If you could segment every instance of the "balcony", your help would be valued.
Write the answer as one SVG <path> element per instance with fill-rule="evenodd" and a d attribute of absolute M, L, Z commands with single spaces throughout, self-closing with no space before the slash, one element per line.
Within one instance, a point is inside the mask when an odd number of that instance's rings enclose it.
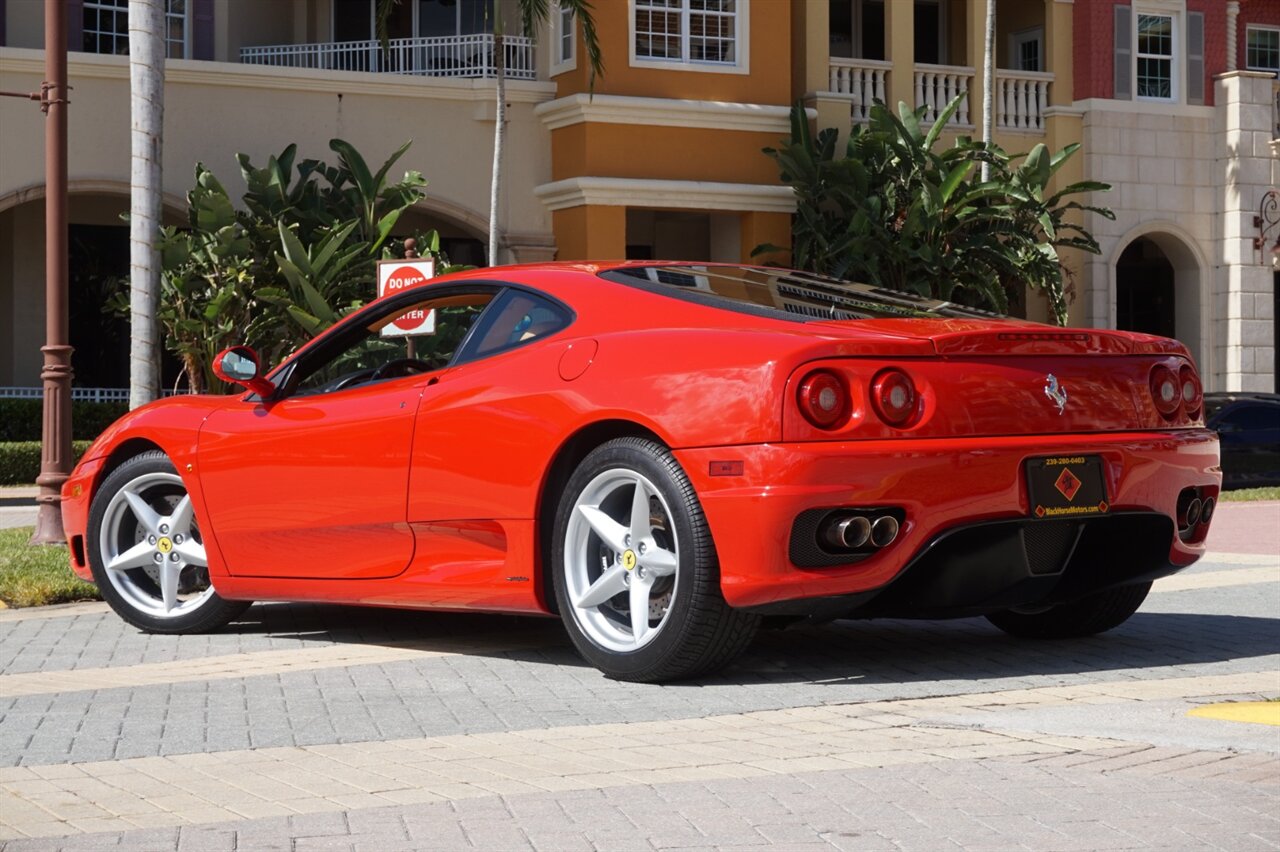
<path fill-rule="evenodd" d="M 1003 131 L 1038 134 L 1045 133 L 1045 113 L 1049 104 L 1049 91 L 1054 78 L 1053 73 L 997 69 L 994 95 L 996 128 Z M 829 91 L 850 101 L 852 122 L 857 123 L 868 121 L 871 106 L 877 100 L 886 101 L 893 64 L 885 61 L 831 57 L 829 61 Z M 913 91 L 915 105 L 926 107 L 926 120 L 932 121 L 958 93 L 970 91 L 974 82 L 975 68 L 963 66 L 916 64 Z M 961 128 L 973 128 L 979 111 L 965 99 L 948 124 Z"/>
<path fill-rule="evenodd" d="M 385 52 L 377 40 L 243 47 L 240 53 L 241 63 L 281 67 L 445 77 L 495 77 L 494 37 L 490 33 L 456 36 L 391 39 Z M 532 80 L 536 78 L 533 39 L 524 37 L 506 36 L 503 40 L 506 76 L 511 79 Z"/>

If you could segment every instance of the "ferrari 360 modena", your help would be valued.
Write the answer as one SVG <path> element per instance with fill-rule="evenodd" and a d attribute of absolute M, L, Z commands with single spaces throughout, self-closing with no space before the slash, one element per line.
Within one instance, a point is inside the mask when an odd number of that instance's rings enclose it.
<path fill-rule="evenodd" d="M 750 643 L 760 624 L 870 617 L 983 617 L 1013 636 L 1050 639 L 1094 634 L 1118 626 L 1139 608 L 1154 580 L 1200 558 L 1221 484 L 1217 436 L 1204 428 L 1201 382 L 1187 349 L 1177 341 L 1134 333 L 1048 326 L 801 272 L 727 265 L 632 262 L 490 268 L 443 276 L 370 302 L 270 369 L 245 346 L 223 351 L 215 369 L 244 393 L 173 397 L 132 411 L 93 442 L 62 491 L 73 570 L 94 582 L 119 616 L 145 631 L 175 633 L 221 629 L 255 601 L 311 601 L 425 609 L 557 615 L 585 659 L 613 678 L 661 682 L 722 668 Z"/>

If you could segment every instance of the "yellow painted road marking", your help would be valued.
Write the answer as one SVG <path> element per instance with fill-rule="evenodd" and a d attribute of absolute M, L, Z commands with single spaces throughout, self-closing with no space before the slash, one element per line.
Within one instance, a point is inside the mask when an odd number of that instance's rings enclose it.
<path fill-rule="evenodd" d="M 1280 701 L 1262 702 L 1229 702 L 1202 706 L 1189 711 L 1188 715 L 1211 719 L 1267 725 L 1280 727 Z"/>

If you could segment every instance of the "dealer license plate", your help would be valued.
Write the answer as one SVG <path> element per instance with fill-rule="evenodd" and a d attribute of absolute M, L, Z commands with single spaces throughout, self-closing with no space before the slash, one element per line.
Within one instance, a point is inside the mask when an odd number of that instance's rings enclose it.
<path fill-rule="evenodd" d="M 1109 510 L 1101 456 L 1060 456 L 1028 459 L 1025 464 L 1031 512 L 1036 518 L 1055 518 L 1103 514 Z"/>

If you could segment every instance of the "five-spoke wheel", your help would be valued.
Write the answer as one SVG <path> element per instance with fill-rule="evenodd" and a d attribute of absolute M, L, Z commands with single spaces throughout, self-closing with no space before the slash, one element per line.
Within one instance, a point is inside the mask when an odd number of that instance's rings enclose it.
<path fill-rule="evenodd" d="M 558 510 L 552 560 L 558 605 L 569 634 L 584 657 L 613 678 L 641 681 L 669 680 L 705 672 L 724 664 L 751 642 L 759 619 L 728 607 L 721 596 L 715 550 L 695 492 L 677 461 L 664 446 L 641 438 L 620 438 L 600 446 L 581 462 L 564 491 Z"/>
<path fill-rule="evenodd" d="M 130 459 L 112 471 L 98 491 L 90 509 L 88 545 L 90 563 L 96 583 L 111 607 L 128 622 L 154 632 L 191 632 L 219 628 L 240 614 L 248 604 L 220 599 L 210 582 L 206 552 L 191 500 L 180 476 L 164 454 L 150 451 Z"/>
<path fill-rule="evenodd" d="M 677 591 L 678 541 L 670 522 L 671 511 L 653 484 L 640 474 L 625 468 L 616 468 L 597 475 L 578 496 L 566 535 L 565 574 L 568 596 L 583 629 L 599 646 L 626 653 L 644 646 L 661 631 Z"/>

